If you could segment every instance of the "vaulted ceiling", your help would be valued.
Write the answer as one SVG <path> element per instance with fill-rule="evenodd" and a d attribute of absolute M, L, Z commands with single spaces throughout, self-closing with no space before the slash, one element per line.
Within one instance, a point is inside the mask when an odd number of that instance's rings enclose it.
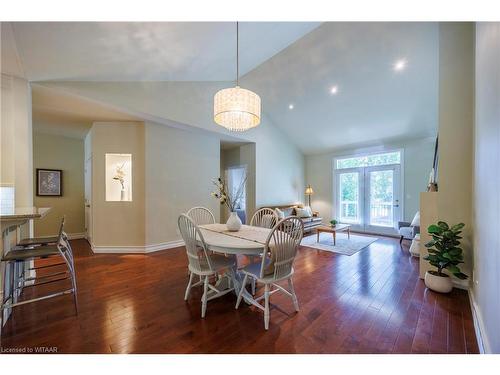
<path fill-rule="evenodd" d="M 264 110 L 275 124 L 285 131 L 305 153 L 314 153 L 326 150 L 393 139 L 414 138 L 436 135 L 438 111 L 438 72 L 439 44 L 438 23 L 325 23 L 245 76 L 244 84 L 261 95 Z M 407 65 L 401 70 L 396 70 L 393 64 L 402 59 Z M 336 87 L 337 92 L 332 95 L 331 88 Z"/>
<path fill-rule="evenodd" d="M 262 111 L 274 125 L 282 129 L 305 154 L 317 153 L 337 148 L 382 142 L 388 140 L 434 136 L 437 128 L 439 35 L 437 23 L 292 23 L 241 23 L 240 28 L 240 61 L 241 85 L 257 92 L 262 97 Z M 142 96 L 144 101 L 136 109 L 148 114 L 199 126 L 203 121 L 205 129 L 216 129 L 211 112 L 214 90 L 231 85 L 235 75 L 235 23 L 11 23 L 18 55 L 16 60 L 30 81 L 50 81 L 52 89 L 77 87 L 81 93 L 82 83 L 100 82 L 94 91 L 116 92 L 123 97 L 122 103 L 127 103 L 127 96 L 117 84 L 128 82 L 127 87 L 137 87 L 132 107 Z M 71 114 L 74 105 L 81 122 L 89 120 L 83 114 L 95 113 L 70 101 L 54 98 L 54 92 L 38 89 L 34 94 L 34 120 L 50 125 L 52 113 L 61 124 L 72 120 L 64 116 Z M 103 119 L 110 117 L 134 118 L 134 115 L 117 113 L 100 108 L 95 111 Z M 188 103 L 192 113 L 181 114 L 182 108 L 174 105 L 176 99 L 180 103 Z M 405 69 L 395 71 L 394 64 L 398 59 L 406 62 Z M 63 104 L 56 110 L 50 106 L 50 97 Z M 151 99 L 166 103 L 152 105 Z M 75 135 L 79 131 L 74 120 Z M 337 93 L 330 93 L 335 85 Z M 140 81 L 134 86 L 132 81 Z"/>
<path fill-rule="evenodd" d="M 91 81 L 219 81 L 234 80 L 236 73 L 235 65 L 236 57 L 236 24 L 225 22 L 161 22 L 157 23 L 139 22 L 29 22 L 12 24 L 19 53 L 28 79 L 34 81 L 56 80 Z M 251 22 L 240 24 L 240 74 L 244 74 L 253 69 L 319 25 L 319 23 L 295 22 Z"/>

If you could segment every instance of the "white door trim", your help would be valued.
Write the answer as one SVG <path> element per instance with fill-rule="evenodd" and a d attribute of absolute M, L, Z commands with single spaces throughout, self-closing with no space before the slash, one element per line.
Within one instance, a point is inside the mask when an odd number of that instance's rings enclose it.
<path fill-rule="evenodd" d="M 403 220 L 405 216 L 405 207 L 404 203 L 405 199 L 405 191 L 404 186 L 405 176 L 405 166 L 404 148 L 389 148 L 384 147 L 380 148 L 366 148 L 357 153 L 347 153 L 335 155 L 332 159 L 333 179 L 332 188 L 333 186 L 332 213 L 332 217 L 337 219 L 341 216 L 338 211 L 338 202 L 339 180 L 336 175 L 345 172 L 363 170 L 360 173 L 360 189 L 363 189 L 363 193 L 364 195 L 365 183 L 365 169 L 370 168 L 376 168 L 380 167 L 381 169 L 395 166 L 399 166 L 399 220 Z M 400 152 L 400 164 L 390 164 L 368 167 L 337 169 L 337 160 L 354 157 L 359 157 L 379 154 L 389 152 Z M 398 234 L 396 228 L 391 231 L 379 231 L 376 226 L 374 231 L 366 229 L 364 225 L 353 225 L 352 230 L 373 234 L 387 235 L 394 236 Z M 361 202 L 360 209 L 362 215 L 364 215 L 365 206 L 365 202 Z M 364 216 L 362 218 L 364 222 Z"/>

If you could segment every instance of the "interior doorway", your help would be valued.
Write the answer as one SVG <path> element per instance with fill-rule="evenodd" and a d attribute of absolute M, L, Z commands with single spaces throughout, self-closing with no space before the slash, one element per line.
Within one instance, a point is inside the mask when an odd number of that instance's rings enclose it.
<path fill-rule="evenodd" d="M 238 143 L 227 141 L 221 141 L 220 166 L 220 176 L 225 179 L 228 185 L 228 190 L 234 194 L 242 184 L 242 181 L 246 181 L 243 187 L 243 197 L 238 203 L 236 211 L 238 215 L 243 223 L 248 223 L 255 210 L 256 204 L 255 165 L 255 143 Z M 222 222 L 226 222 L 229 216 L 229 212 L 225 205 L 221 205 L 220 216 Z"/>
<path fill-rule="evenodd" d="M 247 223 L 246 216 L 246 190 L 247 168 L 246 165 L 230 167 L 225 170 L 225 179 L 227 182 L 228 192 L 234 197 L 241 193 L 241 197 L 236 204 L 236 212 L 243 224 Z"/>

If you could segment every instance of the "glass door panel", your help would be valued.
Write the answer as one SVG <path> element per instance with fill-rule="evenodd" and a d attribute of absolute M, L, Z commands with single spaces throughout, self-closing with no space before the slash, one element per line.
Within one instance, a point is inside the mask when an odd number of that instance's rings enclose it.
<path fill-rule="evenodd" d="M 373 171 L 369 172 L 369 219 L 368 221 L 369 225 L 388 227 L 394 227 L 393 203 L 394 197 L 394 172 L 391 170 L 382 170 L 378 171 Z"/>
<path fill-rule="evenodd" d="M 336 205 L 334 217 L 342 223 L 351 224 L 353 230 L 392 235 L 397 234 L 396 225 L 400 218 L 401 209 L 400 204 L 400 165 L 391 165 L 389 166 L 376 166 L 339 169 L 335 170 L 335 195 Z"/>
<path fill-rule="evenodd" d="M 355 224 L 360 224 L 362 216 L 360 194 L 360 171 L 343 172 L 338 173 L 337 177 L 338 185 L 338 196 L 337 203 L 340 222 Z"/>
<path fill-rule="evenodd" d="M 365 212 L 364 225 L 366 231 L 384 234 L 396 234 L 397 223 L 400 219 L 400 165 L 394 165 L 392 166 L 365 167 L 365 195 L 364 202 L 366 208 Z"/>

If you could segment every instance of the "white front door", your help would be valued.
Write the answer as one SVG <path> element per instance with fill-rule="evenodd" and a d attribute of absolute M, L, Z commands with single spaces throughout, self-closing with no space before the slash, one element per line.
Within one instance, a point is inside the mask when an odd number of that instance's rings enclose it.
<path fill-rule="evenodd" d="M 335 185 L 336 219 L 343 223 L 351 224 L 353 230 L 363 231 L 384 234 L 397 234 L 396 226 L 401 216 L 400 193 L 400 165 L 386 165 L 384 166 L 346 168 L 335 171 Z"/>

